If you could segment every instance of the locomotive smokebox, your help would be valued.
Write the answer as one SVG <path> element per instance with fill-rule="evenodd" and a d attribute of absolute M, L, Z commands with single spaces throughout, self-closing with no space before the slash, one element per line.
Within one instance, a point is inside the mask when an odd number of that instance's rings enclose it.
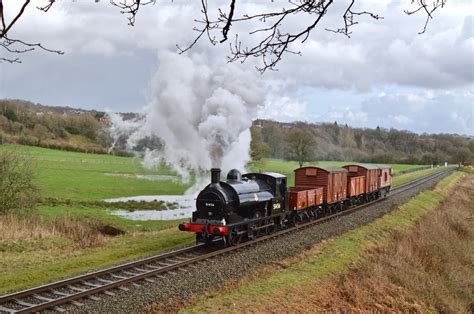
<path fill-rule="evenodd" d="M 212 168 L 211 171 L 211 183 L 214 184 L 218 184 L 220 182 L 220 178 L 221 170 L 220 168 Z"/>

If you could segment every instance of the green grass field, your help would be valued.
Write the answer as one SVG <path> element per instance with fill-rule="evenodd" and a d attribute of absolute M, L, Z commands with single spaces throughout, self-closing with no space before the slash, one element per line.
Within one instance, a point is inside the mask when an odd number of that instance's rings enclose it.
<path fill-rule="evenodd" d="M 154 169 L 145 169 L 137 158 L 69 152 L 33 147 L 14 145 L 2 145 L 0 150 L 12 151 L 32 159 L 34 169 L 37 175 L 35 182 L 40 189 L 41 196 L 77 200 L 99 200 L 107 198 L 142 195 L 159 195 L 182 194 L 188 186 L 172 180 L 155 181 L 108 175 L 109 174 L 169 175 L 175 175 L 170 169 L 164 166 Z"/>
<path fill-rule="evenodd" d="M 109 265 L 192 243 L 194 238 L 192 234 L 179 232 L 176 227 L 182 220 L 170 221 L 134 221 L 114 216 L 106 208 L 81 206 L 80 201 L 90 201 L 116 197 L 143 195 L 181 194 L 190 186 L 174 180 L 154 181 L 107 175 L 114 174 L 175 175 L 170 169 L 162 166 L 155 169 L 145 169 L 137 158 L 133 158 L 60 151 L 41 148 L 15 145 L 0 145 L 0 151 L 12 151 L 30 158 L 36 174 L 34 181 L 39 188 L 42 197 L 79 201 L 71 205 L 56 205 L 45 203 L 38 206 L 38 213 L 41 219 L 50 220 L 66 215 L 85 221 L 93 221 L 116 227 L 126 232 L 125 235 L 108 238 L 101 246 L 84 249 L 76 249 L 69 238 L 63 236 L 41 237 L 30 240 L 14 240 L 2 239 L 0 234 L 0 251 L 2 255 L 0 262 L 0 292 L 30 287 L 48 281 L 70 276 L 95 268 Z M 272 171 L 289 175 L 289 184 L 293 183 L 293 169 L 298 167 L 297 163 L 271 159 L 265 159 L 257 164 L 251 165 L 252 171 Z M 394 179 L 399 181 L 412 180 L 433 170 L 425 170 L 399 176 Z M 394 172 L 420 166 L 393 165 Z M 342 165 L 348 163 L 340 162 L 320 162 L 316 165 Z"/>

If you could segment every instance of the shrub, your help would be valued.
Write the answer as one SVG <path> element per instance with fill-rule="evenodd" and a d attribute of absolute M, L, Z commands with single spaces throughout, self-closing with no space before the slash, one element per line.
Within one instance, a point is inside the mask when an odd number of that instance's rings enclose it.
<path fill-rule="evenodd" d="M 34 174 L 31 168 L 31 162 L 27 159 L 12 152 L 0 152 L 0 214 L 15 212 L 19 213 L 28 211 L 34 208 L 37 201 L 37 189 L 33 183 Z"/>

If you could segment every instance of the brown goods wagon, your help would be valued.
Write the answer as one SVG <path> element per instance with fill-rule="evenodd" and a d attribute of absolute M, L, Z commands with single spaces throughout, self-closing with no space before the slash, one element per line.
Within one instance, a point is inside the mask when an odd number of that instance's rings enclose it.
<path fill-rule="evenodd" d="M 323 188 L 313 188 L 295 187 L 291 187 L 289 194 L 289 208 L 294 210 L 294 209 L 298 210 L 313 206 L 321 205 L 323 202 Z"/>
<path fill-rule="evenodd" d="M 348 193 L 348 197 L 352 197 L 357 196 L 363 194 L 365 194 L 365 177 L 363 176 L 359 176 L 357 177 L 349 177 L 348 180 L 348 187 L 347 189 Z"/>
<path fill-rule="evenodd" d="M 363 176 L 365 177 L 365 192 L 368 193 L 376 191 L 379 189 L 379 172 L 380 168 L 374 165 L 360 164 L 356 164 L 352 165 L 347 165 L 342 168 L 348 169 L 348 178 L 352 177 Z"/>
<path fill-rule="evenodd" d="M 323 203 L 333 203 L 344 200 L 346 199 L 347 189 L 347 170 L 339 167 L 304 167 L 295 170 L 295 187 L 304 187 L 308 188 L 321 187 L 323 188 Z"/>
<path fill-rule="evenodd" d="M 391 178 L 392 180 L 391 173 L 391 168 L 388 166 L 378 166 L 380 167 L 379 174 L 379 188 L 383 188 L 391 186 Z"/>

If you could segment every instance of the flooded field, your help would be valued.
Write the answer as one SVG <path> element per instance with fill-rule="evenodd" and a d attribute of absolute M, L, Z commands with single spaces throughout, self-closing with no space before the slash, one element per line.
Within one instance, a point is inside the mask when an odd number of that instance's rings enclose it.
<path fill-rule="evenodd" d="M 136 210 L 132 211 L 124 210 L 116 210 L 112 211 L 113 214 L 124 218 L 134 220 L 171 220 L 183 218 L 190 218 L 195 208 L 195 195 L 144 195 L 146 196 L 125 197 L 105 200 L 106 202 L 117 203 L 131 201 L 141 202 L 139 201 L 151 202 L 164 202 L 167 204 L 176 204 L 176 208 L 165 210 Z"/>
<path fill-rule="evenodd" d="M 127 178 L 138 179 L 154 181 L 162 181 L 173 180 L 177 180 L 177 176 L 165 175 L 144 175 L 136 174 L 116 173 L 104 173 L 104 175 L 108 176 L 119 177 L 123 177 Z"/>

